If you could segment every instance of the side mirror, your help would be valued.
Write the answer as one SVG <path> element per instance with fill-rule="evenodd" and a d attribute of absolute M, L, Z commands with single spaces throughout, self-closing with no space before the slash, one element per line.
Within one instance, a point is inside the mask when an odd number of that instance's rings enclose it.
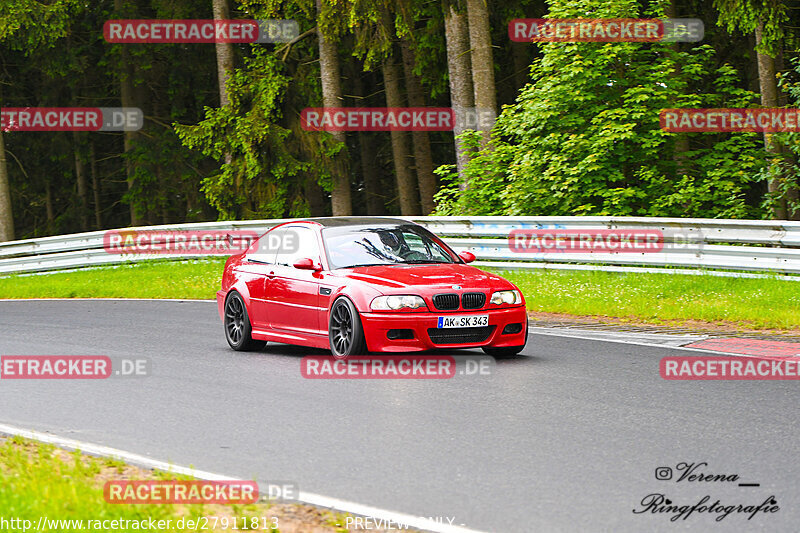
<path fill-rule="evenodd" d="M 474 261 L 475 261 L 476 257 L 474 254 L 468 251 L 464 251 L 460 253 L 459 252 L 459 257 L 466 263 L 470 263 Z"/>
<path fill-rule="evenodd" d="M 310 270 L 317 271 L 322 269 L 320 265 L 316 264 L 312 259 L 308 258 L 301 258 L 296 261 L 293 265 L 295 269 L 296 268 L 302 270 Z"/>

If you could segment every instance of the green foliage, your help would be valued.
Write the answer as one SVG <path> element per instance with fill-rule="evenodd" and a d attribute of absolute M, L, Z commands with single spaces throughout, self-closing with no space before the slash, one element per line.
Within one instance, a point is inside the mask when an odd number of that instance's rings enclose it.
<path fill-rule="evenodd" d="M 3 106 L 119 106 L 122 80 L 131 75 L 134 105 L 143 108 L 146 126 L 128 142 L 131 149 L 123 155 L 123 135 L 117 132 L 67 133 L 3 132 L 14 219 L 20 237 L 126 226 L 133 208 L 143 224 L 234 218 L 301 216 L 326 213 L 325 196 L 316 185 L 330 191 L 336 153 L 349 158 L 355 214 L 381 214 L 398 210 L 389 133 L 347 134 L 343 145 L 326 133 L 303 131 L 298 121 L 302 108 L 321 105 L 318 35 L 338 46 L 344 106 L 383 106 L 385 101 L 379 65 L 391 51 L 399 61 L 398 40 L 408 43 L 415 56 L 413 71 L 421 77 L 428 106 L 450 106 L 443 9 L 464 0 L 321 0 L 319 13 L 316 0 L 228 0 L 232 19 L 295 19 L 303 37 L 290 44 L 233 44 L 235 71 L 228 84 L 231 104 L 220 110 L 215 47 L 209 44 L 112 45 L 101 36 L 104 21 L 114 18 L 206 19 L 212 16 L 212 3 L 189 0 L 0 0 L 0 94 Z M 475 156 L 462 177 L 454 175 L 452 134 L 432 131 L 429 137 L 443 187 L 437 196 L 440 214 L 613 214 L 760 218 L 769 215 L 782 195 L 793 213 L 800 215 L 796 191 L 800 174 L 797 134 L 775 134 L 783 153 L 767 162 L 761 134 L 670 134 L 659 129 L 658 114 L 665 107 L 756 107 L 757 70 L 751 40 L 759 20 L 764 25 L 762 51 L 791 61 L 799 49 L 800 12 L 781 0 L 719 0 L 690 4 L 674 3 L 679 17 L 694 16 L 705 21 L 705 39 L 699 44 L 571 43 L 536 44 L 510 43 L 506 26 L 511 18 L 566 17 L 661 17 L 668 0 L 514 0 L 489 3 L 497 98 L 505 106 L 495 128 L 490 150 L 481 151 L 474 133 L 462 135 Z M 783 92 L 796 107 L 798 72 L 778 68 Z M 366 192 L 379 187 L 383 205 L 368 204 Z M 79 195 L 76 160 L 82 162 L 86 183 Z M 766 181 L 778 186 L 776 193 L 766 194 Z M 366 168 L 379 175 L 367 181 Z M 134 171 L 128 182 L 126 162 Z"/>
<path fill-rule="evenodd" d="M 283 215 L 287 191 L 287 180 L 305 168 L 286 148 L 285 141 L 290 132 L 278 124 L 281 117 L 280 103 L 289 80 L 281 74 L 278 60 L 270 54 L 256 51 L 253 57 L 245 59 L 245 67 L 234 72 L 229 81 L 230 105 L 222 108 L 206 108 L 206 118 L 196 126 L 175 125 L 179 137 L 188 147 L 199 149 L 205 155 L 224 162 L 225 154 L 230 154 L 232 162 L 222 165 L 220 173 L 209 175 L 203 182 L 203 191 L 213 206 L 217 208 L 222 218 L 238 218 L 279 217 Z"/>
<path fill-rule="evenodd" d="M 704 44 L 685 52 L 676 50 L 667 43 L 542 43 L 542 56 L 531 65 L 532 82 L 521 91 L 515 105 L 505 107 L 493 131 L 493 146 L 473 159 L 465 174 L 471 190 L 456 197 L 447 192 L 440 194 L 439 213 L 484 213 L 516 215 L 596 215 L 730 217 L 760 216 L 764 213 L 746 203 L 744 198 L 764 163 L 760 140 L 755 134 L 688 134 L 689 151 L 676 153 L 676 135 L 660 130 L 659 113 L 663 108 L 696 107 L 749 107 L 755 103 L 757 94 L 736 87 L 737 73 L 730 65 L 715 66 L 714 49 Z M 589 0 L 582 2 L 552 1 L 550 16 L 567 17 L 581 16 L 638 17 L 636 3 L 623 0 L 612 3 Z M 577 4 L 585 5 L 587 10 L 576 9 Z"/>
<path fill-rule="evenodd" d="M 12 49 L 30 51 L 40 46 L 51 47 L 56 44 L 56 39 L 66 33 L 71 12 L 81 8 L 81 3 L 76 0 L 58 0 L 47 3 L 40 2 L 36 0 L 3 0 L 0 4 L 0 42 L 6 42 Z"/>
<path fill-rule="evenodd" d="M 503 177 L 504 173 L 515 156 L 516 150 L 514 145 L 507 143 L 496 143 L 493 150 L 479 151 L 481 139 L 480 133 L 473 130 L 467 130 L 459 136 L 467 150 L 475 155 L 464 172 L 465 180 L 469 185 L 468 190 L 461 190 L 459 185 L 462 181 L 457 172 L 455 165 L 444 165 L 435 170 L 443 186 L 434 197 L 437 207 L 436 214 L 456 216 L 466 213 L 473 215 L 489 215 L 503 213 L 505 209 L 503 197 L 507 184 Z"/>
<path fill-rule="evenodd" d="M 205 118 L 196 125 L 175 125 L 175 130 L 185 146 L 198 150 L 219 163 L 221 168 L 202 179 L 202 190 L 210 204 L 217 210 L 220 219 L 241 218 L 271 218 L 308 216 L 309 209 L 304 193 L 306 184 L 313 182 L 330 189 L 330 158 L 345 147 L 326 133 L 305 132 L 300 128 L 298 117 L 302 107 L 321 103 L 318 66 L 309 60 L 298 66 L 280 57 L 276 50 L 260 45 L 251 45 L 240 69 L 236 68 L 226 83 L 230 104 L 221 108 L 205 107 Z M 309 24 L 316 16 L 313 2 L 288 3 L 268 1 L 241 0 L 241 9 L 257 19 L 274 18 L 292 18 Z M 291 52 L 301 58 L 313 58 L 314 48 L 305 42 L 290 48 Z M 326 9 L 332 9 L 330 3 L 325 3 Z"/>
<path fill-rule="evenodd" d="M 84 519 L 101 520 L 114 519 L 145 520 L 149 517 L 158 520 L 173 516 L 175 506 L 161 505 L 138 506 L 109 504 L 104 501 L 102 488 L 95 479 L 102 465 L 101 460 L 74 453 L 64 460 L 55 454 L 56 448 L 50 445 L 35 445 L 20 439 L 6 440 L 0 447 L 0 506 L 3 510 L 6 520 L 13 517 L 38 523 L 41 517 L 64 519 Z M 65 523 L 62 530 L 74 530 Z"/>
<path fill-rule="evenodd" d="M 789 19 L 788 14 L 789 6 L 781 0 L 714 0 L 714 5 L 719 11 L 718 25 L 725 26 L 731 33 L 738 29 L 744 33 L 753 33 L 760 21 L 763 25 L 763 40 L 761 44 L 761 50 L 774 57 L 779 51 L 786 33 L 785 26 Z"/>
<path fill-rule="evenodd" d="M 783 149 L 779 157 L 775 157 L 769 166 L 764 168 L 758 177 L 765 182 L 773 182 L 776 186 L 776 190 L 772 193 L 765 195 L 763 203 L 765 209 L 771 210 L 776 207 L 780 198 L 784 198 L 787 204 L 788 216 L 793 219 L 800 215 L 800 198 L 796 195 L 800 187 L 800 133 L 794 132 L 782 132 L 773 134 L 774 141 Z M 779 86 L 789 97 L 789 109 L 796 109 L 800 103 L 800 58 L 793 58 L 792 62 L 793 70 L 786 73 L 779 74 Z"/>
<path fill-rule="evenodd" d="M 521 288 L 530 311 L 623 317 L 647 321 L 681 319 L 735 322 L 754 328 L 775 328 L 798 329 L 800 325 L 800 296 L 797 290 L 797 281 L 766 278 L 731 278 L 725 277 L 644 273 L 622 274 L 600 271 L 532 271 L 515 270 L 500 273 Z M 177 261 L 152 260 L 114 267 L 101 267 L 61 273 L 50 273 L 32 276 L 0 276 L 0 298 L 145 298 L 212 299 L 219 288 L 224 258 L 208 258 L 199 260 Z"/>
<path fill-rule="evenodd" d="M 184 149 L 176 132 L 171 128 L 160 127 L 152 129 L 147 136 L 140 136 L 135 139 L 132 150 L 122 156 L 133 161 L 134 167 L 132 185 L 123 196 L 123 201 L 134 205 L 141 217 L 149 213 L 157 214 L 162 224 L 172 220 L 191 219 L 198 214 L 184 211 L 185 197 L 196 187 L 200 178 L 195 170 L 201 162 L 201 155 Z"/>

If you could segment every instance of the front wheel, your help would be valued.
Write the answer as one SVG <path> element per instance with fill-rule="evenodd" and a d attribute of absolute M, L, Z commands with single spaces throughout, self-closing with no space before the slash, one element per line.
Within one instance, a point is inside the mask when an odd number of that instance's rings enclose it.
<path fill-rule="evenodd" d="M 365 344 L 363 330 L 359 315 L 355 307 L 349 299 L 342 297 L 336 300 L 331 309 L 329 321 L 329 342 L 332 355 L 339 360 L 352 355 L 359 355 L 365 352 Z"/>
<path fill-rule="evenodd" d="M 266 341 L 256 340 L 252 338 L 252 328 L 244 301 L 238 292 L 235 291 L 230 293 L 226 300 L 225 307 L 224 327 L 227 341 L 232 348 L 237 351 L 250 351 L 262 349 L 267 344 Z"/>

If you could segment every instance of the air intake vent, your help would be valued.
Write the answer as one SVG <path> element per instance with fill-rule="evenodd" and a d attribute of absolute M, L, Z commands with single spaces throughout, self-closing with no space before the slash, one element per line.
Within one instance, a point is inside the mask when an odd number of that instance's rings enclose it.
<path fill-rule="evenodd" d="M 486 301 L 486 297 L 484 293 L 464 293 L 462 296 L 462 305 L 463 309 L 479 309 L 483 307 Z"/>
<path fill-rule="evenodd" d="M 457 310 L 459 307 L 459 298 L 458 294 L 438 294 L 433 296 L 433 300 L 434 306 L 439 310 Z"/>
<path fill-rule="evenodd" d="M 433 343 L 438 345 L 453 344 L 476 344 L 484 342 L 490 337 L 496 326 L 494 325 L 479 327 L 453 328 L 429 328 L 428 333 L 430 338 Z"/>

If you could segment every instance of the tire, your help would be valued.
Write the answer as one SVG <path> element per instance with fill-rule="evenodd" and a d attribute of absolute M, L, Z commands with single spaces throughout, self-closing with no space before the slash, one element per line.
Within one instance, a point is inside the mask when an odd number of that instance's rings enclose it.
<path fill-rule="evenodd" d="M 497 348 L 489 347 L 483 347 L 482 349 L 486 354 L 496 358 L 508 358 L 513 357 L 520 353 L 523 350 L 525 346 L 507 347 L 501 347 Z"/>
<path fill-rule="evenodd" d="M 267 343 L 266 341 L 252 339 L 252 328 L 244 301 L 238 292 L 232 291 L 226 299 L 225 304 L 224 326 L 226 339 L 231 347 L 237 351 L 250 351 L 259 350 L 265 347 Z"/>
<path fill-rule="evenodd" d="M 520 346 L 508 347 L 501 347 L 497 348 L 491 347 L 486 347 L 482 348 L 486 354 L 498 359 L 509 358 L 516 356 L 524 349 L 527 343 L 528 327 L 527 321 L 526 319 L 525 328 L 525 344 Z"/>
<path fill-rule="evenodd" d="M 341 359 L 353 355 L 360 355 L 365 353 L 366 346 L 360 317 L 355 307 L 350 300 L 344 297 L 340 297 L 336 300 L 331 308 L 329 320 L 329 340 L 331 352 L 334 358 Z"/>

